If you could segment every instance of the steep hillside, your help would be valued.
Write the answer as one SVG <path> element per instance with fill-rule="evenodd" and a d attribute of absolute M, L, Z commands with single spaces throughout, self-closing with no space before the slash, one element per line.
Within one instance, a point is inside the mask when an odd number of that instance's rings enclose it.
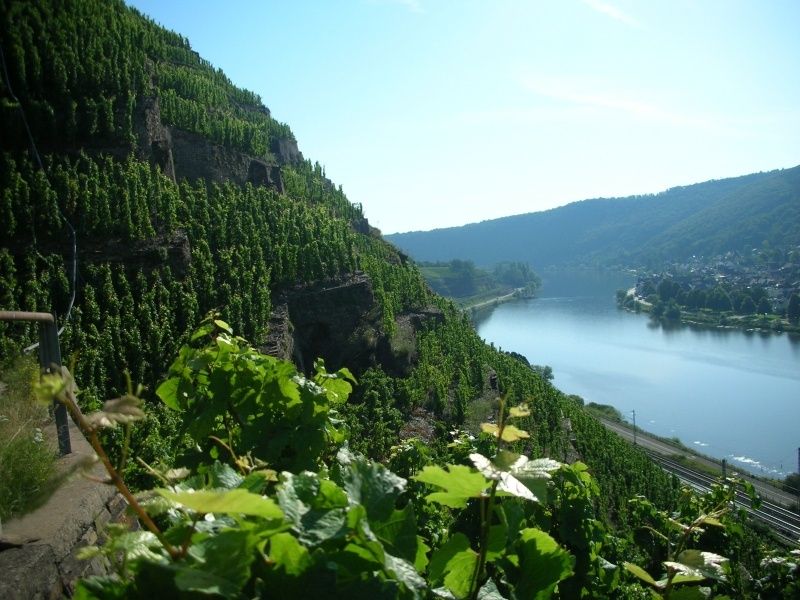
<path fill-rule="evenodd" d="M 533 455 L 580 456 L 593 466 L 605 491 L 600 504 L 604 514 L 624 515 L 631 494 L 645 493 L 667 506 L 675 496 L 670 480 L 642 454 L 631 450 L 602 429 L 524 363 L 483 343 L 460 312 L 428 289 L 417 269 L 373 231 L 360 211 L 325 176 L 321 168 L 302 157 L 289 127 L 274 120 L 256 94 L 238 88 L 192 50 L 187 40 L 160 27 L 118 1 L 90 0 L 25 2 L 0 0 L 0 40 L 8 74 L 0 89 L 0 186 L 0 309 L 53 311 L 63 320 L 62 354 L 72 358 L 85 409 L 123 390 L 126 371 L 149 388 L 151 397 L 178 349 L 207 312 L 215 308 L 237 333 L 308 372 L 318 356 L 333 368 L 349 366 L 360 382 L 343 412 L 351 430 L 353 448 L 383 459 L 401 439 L 421 435 L 432 448 L 444 448 L 452 427 L 471 426 L 492 415 L 499 386 L 514 403 L 530 402 L 535 410 L 522 423 L 532 434 L 526 445 Z M 151 463 L 170 462 L 181 449 L 173 415 L 155 401 L 145 422 L 135 430 L 132 453 Z M 36 339 L 32 327 L 1 323 L 2 360 Z M 577 451 L 561 426 L 568 415 L 581 441 Z M 607 461 L 609 447 L 617 448 L 615 462 Z M 621 477 L 620 467 L 637 476 Z"/>
<path fill-rule="evenodd" d="M 391 235 L 386 237 L 416 259 L 422 261 L 441 261 L 459 258 L 485 265 L 508 260 L 527 261 L 536 268 L 562 264 L 641 265 L 656 265 L 664 261 L 680 260 L 695 255 L 712 255 L 759 246 L 767 239 L 774 248 L 800 244 L 800 166 L 790 169 L 754 174 L 671 189 L 657 195 L 581 201 L 547 211 L 507 217 L 459 227 Z"/>

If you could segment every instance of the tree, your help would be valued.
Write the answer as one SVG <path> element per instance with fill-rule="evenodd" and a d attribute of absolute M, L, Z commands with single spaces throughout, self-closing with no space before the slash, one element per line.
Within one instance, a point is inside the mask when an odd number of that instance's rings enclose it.
<path fill-rule="evenodd" d="M 664 315 L 666 307 L 664 303 L 657 299 L 653 304 L 651 312 L 651 316 L 656 319 L 660 319 Z"/>
<path fill-rule="evenodd" d="M 720 311 L 729 311 L 733 310 L 731 300 L 729 294 L 720 286 L 716 286 L 712 292 L 707 297 L 707 303 L 705 307 Z"/>
<path fill-rule="evenodd" d="M 763 314 L 772 313 L 772 306 L 767 296 L 760 298 L 757 309 L 757 313 Z"/>
<path fill-rule="evenodd" d="M 744 296 L 739 307 L 739 312 L 742 314 L 749 315 L 753 314 L 756 310 L 756 306 L 751 297 L 749 296 Z"/>
<path fill-rule="evenodd" d="M 787 475 L 783 483 L 783 486 L 786 491 L 794 493 L 800 493 L 800 473 L 792 473 Z"/>
<path fill-rule="evenodd" d="M 788 319 L 792 322 L 797 322 L 800 317 L 800 297 L 797 293 L 793 293 L 790 298 L 787 308 L 786 314 Z"/>
<path fill-rule="evenodd" d="M 663 302 L 668 302 L 676 298 L 677 295 L 681 290 L 680 284 L 675 282 L 670 279 L 664 279 L 658 284 L 657 292 Z"/>
<path fill-rule="evenodd" d="M 668 303 L 668 304 L 664 313 L 664 317 L 669 320 L 677 321 L 680 320 L 681 314 L 680 306 L 673 300 Z"/>

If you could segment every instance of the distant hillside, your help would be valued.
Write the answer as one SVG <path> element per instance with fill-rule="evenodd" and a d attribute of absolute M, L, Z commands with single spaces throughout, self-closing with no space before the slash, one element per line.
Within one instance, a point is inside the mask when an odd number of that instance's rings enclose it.
<path fill-rule="evenodd" d="M 767 240 L 774 247 L 800 244 L 800 167 L 713 181 L 671 189 L 655 195 L 581 201 L 547 211 L 508 217 L 458 227 L 390 235 L 385 237 L 419 261 L 440 261 L 458 258 L 485 265 L 512 260 L 528 262 L 535 268 L 565 264 L 587 264 L 656 265 L 666 260 L 678 260 L 694 255 L 712 255 L 760 245 Z"/>

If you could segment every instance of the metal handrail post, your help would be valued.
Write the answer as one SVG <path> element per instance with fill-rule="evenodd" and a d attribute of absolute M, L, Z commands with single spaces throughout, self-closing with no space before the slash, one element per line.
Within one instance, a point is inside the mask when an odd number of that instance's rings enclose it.
<path fill-rule="evenodd" d="M 39 358 L 43 371 L 59 370 L 62 366 L 57 326 L 54 318 L 52 322 L 43 321 L 39 323 Z M 71 453 L 71 445 L 67 410 L 65 405 L 58 401 L 54 401 L 54 414 L 60 455 L 64 456 Z"/>

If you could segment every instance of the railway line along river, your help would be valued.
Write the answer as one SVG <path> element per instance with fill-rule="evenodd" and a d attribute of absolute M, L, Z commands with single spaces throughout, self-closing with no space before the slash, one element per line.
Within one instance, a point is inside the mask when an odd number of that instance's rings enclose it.
<path fill-rule="evenodd" d="M 680 325 L 666 326 L 651 321 L 648 315 L 621 311 L 615 305 L 615 290 L 630 288 L 634 279 L 628 274 L 582 271 L 543 275 L 543 285 L 538 298 L 510 302 L 483 313 L 476 322 L 480 336 L 504 350 L 522 353 L 532 364 L 552 366 L 555 385 L 566 393 L 580 395 L 585 401 L 615 406 L 629 422 L 635 409 L 637 426 L 660 436 L 680 439 L 685 445 L 707 455 L 728 460 L 733 467 L 778 479 L 797 471 L 800 442 L 800 339 L 784 334 L 758 333 L 727 329 L 704 329 Z"/>

